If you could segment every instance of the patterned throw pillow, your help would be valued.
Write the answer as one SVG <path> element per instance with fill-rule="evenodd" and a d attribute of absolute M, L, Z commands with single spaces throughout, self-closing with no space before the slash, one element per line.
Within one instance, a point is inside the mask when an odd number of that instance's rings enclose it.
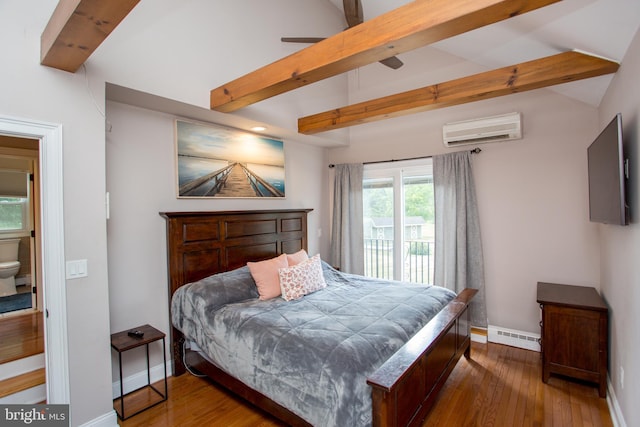
<path fill-rule="evenodd" d="M 279 269 L 280 285 L 283 298 L 288 301 L 301 298 L 303 296 L 326 287 L 326 283 L 323 276 L 321 262 L 319 254 L 317 254 L 305 261 L 293 266 Z"/>

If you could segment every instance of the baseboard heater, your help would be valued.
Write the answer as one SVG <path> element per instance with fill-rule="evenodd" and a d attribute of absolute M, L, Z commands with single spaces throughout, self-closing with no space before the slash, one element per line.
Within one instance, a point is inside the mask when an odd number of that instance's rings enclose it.
<path fill-rule="evenodd" d="M 540 335 L 532 333 L 509 329 L 497 326 L 488 325 L 488 341 L 492 342 L 540 352 L 540 345 L 539 343 Z"/>

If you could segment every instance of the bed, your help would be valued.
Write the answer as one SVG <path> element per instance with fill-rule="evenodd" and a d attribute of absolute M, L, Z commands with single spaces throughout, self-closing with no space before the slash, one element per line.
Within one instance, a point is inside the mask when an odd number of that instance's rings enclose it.
<path fill-rule="evenodd" d="M 170 305 L 187 307 L 184 311 L 196 311 L 222 329 L 209 330 L 197 317 L 185 320 L 175 318 L 170 335 L 174 375 L 184 374 L 186 365 L 203 373 L 219 384 L 290 425 L 363 425 L 386 426 L 419 425 L 426 416 L 443 384 L 461 356 L 470 357 L 470 331 L 468 304 L 476 291 L 468 289 L 457 295 L 449 295 L 437 287 L 434 297 L 421 285 L 387 294 L 344 296 L 343 292 L 388 291 L 392 288 L 374 280 L 342 273 L 323 262 L 322 271 L 328 287 L 294 301 L 285 301 L 281 298 L 265 301 L 258 300 L 256 291 L 246 284 L 251 277 L 245 264 L 307 249 L 307 209 L 297 210 L 214 212 L 161 212 L 167 223 L 167 234 Z M 310 315 L 309 307 L 323 313 L 340 311 L 331 306 L 341 299 L 387 301 L 395 297 L 402 300 L 400 305 L 414 312 L 422 299 L 437 300 L 437 312 L 418 314 L 416 320 L 405 320 L 406 314 L 392 315 L 396 308 L 381 307 L 382 319 L 361 321 L 355 341 L 368 341 L 372 324 L 377 335 L 385 338 L 382 343 L 365 342 L 364 347 L 355 347 L 352 334 L 347 339 L 341 335 L 344 317 L 316 320 L 317 311 Z M 316 326 L 285 333 L 277 326 L 263 329 L 258 338 L 241 335 L 246 330 L 258 330 L 263 317 L 297 322 L 303 316 L 315 316 L 303 323 Z M 201 303 L 210 299 L 186 300 L 186 291 L 191 288 L 224 296 L 221 303 Z M 306 383 L 293 379 L 302 366 L 323 364 L 323 372 Z M 296 339 L 313 339 L 301 345 L 299 341 L 274 342 L 274 335 L 296 335 Z M 372 358 L 362 373 L 354 365 L 370 353 Z M 304 347 L 305 359 L 291 355 L 287 347 Z M 324 348 L 325 338 L 334 335 L 342 337 L 337 344 Z M 326 352 L 319 359 L 305 358 L 317 350 Z M 185 333 L 189 339 L 189 345 L 185 345 Z"/>

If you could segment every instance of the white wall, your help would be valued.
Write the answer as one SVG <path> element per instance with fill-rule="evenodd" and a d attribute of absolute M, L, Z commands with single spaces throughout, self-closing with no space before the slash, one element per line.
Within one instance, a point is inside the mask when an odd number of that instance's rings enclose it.
<path fill-rule="evenodd" d="M 602 293 L 610 308 L 609 374 L 615 394 L 620 405 L 626 425 L 633 426 L 640 425 L 640 408 L 637 403 L 640 392 L 640 364 L 637 359 L 640 348 L 640 263 L 640 200 L 639 195 L 640 181 L 640 86 L 637 81 L 640 74 L 640 33 L 637 33 L 600 107 L 599 116 L 599 129 L 603 128 L 618 112 L 622 113 L 625 155 L 630 158 L 630 177 L 627 190 L 628 200 L 631 210 L 631 224 L 625 227 L 619 226 L 599 225 L 601 248 L 601 274 L 600 278 Z M 624 385 L 621 379 L 621 369 L 624 369 Z"/>
<path fill-rule="evenodd" d="M 280 42 L 281 36 L 316 36 L 329 35 L 342 31 L 345 20 L 342 13 L 327 1 L 273 0 L 215 0 L 193 0 L 186 2 L 177 2 L 170 0 L 156 0 L 149 2 L 140 2 L 88 61 L 88 68 L 104 76 L 105 81 L 208 109 L 210 90 L 297 51 L 307 45 Z M 346 76 L 342 75 L 269 99 L 240 110 L 234 114 L 288 129 L 297 129 L 297 118 L 346 102 Z M 345 139 L 344 133 L 338 132 L 329 137 L 339 142 Z"/>
<path fill-rule="evenodd" d="M 107 102 L 107 115 L 111 128 L 107 135 L 107 189 L 110 194 L 110 217 L 108 225 L 109 293 L 112 332 L 148 323 L 169 333 L 166 249 L 166 223 L 158 212 L 183 211 L 313 208 L 308 217 L 309 249 L 310 254 L 322 252 L 326 260 L 326 247 L 318 237 L 318 230 L 328 236 L 328 230 L 323 222 L 328 170 L 324 156 L 324 149 L 285 140 L 286 199 L 176 199 L 175 175 L 174 116 L 114 102 Z M 136 355 L 130 355 L 124 371 L 124 376 L 144 369 L 144 351 Z M 152 365 L 162 363 L 157 347 L 152 354 Z M 113 374 L 114 381 L 118 378 L 117 361 L 114 355 Z"/>
<path fill-rule="evenodd" d="M 599 256 L 597 226 L 588 221 L 587 169 L 586 150 L 596 130 L 597 110 L 547 90 L 540 90 L 397 118 L 350 128 L 350 147 L 330 149 L 328 158 L 333 163 L 396 159 L 438 154 L 452 150 L 443 147 L 441 130 L 443 123 L 518 111 L 523 115 L 524 139 L 517 141 L 480 145 L 483 151 L 473 158 L 485 261 L 486 295 L 489 324 L 525 331 L 539 333 L 539 307 L 536 301 L 536 283 L 542 281 L 599 287 Z M 414 77 L 406 83 L 402 74 L 396 82 L 384 69 L 378 78 L 361 71 L 350 80 L 355 92 L 349 95 L 354 101 L 382 95 L 384 90 L 395 91 L 406 85 L 420 86 Z M 442 73 L 452 75 L 459 71 L 460 60 L 436 51 L 429 58 L 429 66 Z M 417 50 L 412 57 L 402 57 L 405 62 L 422 60 Z M 421 86 L 436 82 L 422 81 Z"/>
<path fill-rule="evenodd" d="M 17 0 L 9 0 L 0 2 L 0 51 L 3 57 L 0 72 L 0 114 L 59 124 L 63 126 L 65 258 L 70 259 L 88 259 L 89 277 L 68 281 L 66 285 L 70 381 L 71 415 L 74 426 L 111 411 L 111 366 L 109 344 L 109 313 L 107 279 L 106 230 L 104 208 L 105 171 L 104 150 L 104 118 L 94 105 L 82 73 L 72 74 L 39 66 L 40 35 L 58 1 L 52 0 L 41 0 L 36 3 Z M 103 85 L 90 87 L 97 99 L 104 99 Z"/>

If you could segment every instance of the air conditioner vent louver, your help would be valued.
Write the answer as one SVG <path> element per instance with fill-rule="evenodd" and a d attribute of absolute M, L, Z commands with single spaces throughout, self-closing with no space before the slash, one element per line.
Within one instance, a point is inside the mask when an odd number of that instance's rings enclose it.
<path fill-rule="evenodd" d="M 520 113 L 511 113 L 503 115 L 451 123 L 443 125 L 443 143 L 448 147 L 463 145 L 522 139 L 521 118 Z"/>

